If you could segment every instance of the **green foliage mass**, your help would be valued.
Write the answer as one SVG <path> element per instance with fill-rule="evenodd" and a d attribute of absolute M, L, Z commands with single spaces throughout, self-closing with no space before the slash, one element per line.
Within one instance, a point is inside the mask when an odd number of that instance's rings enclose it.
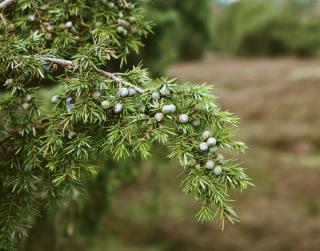
<path fill-rule="evenodd" d="M 152 143 L 164 144 L 170 151 L 169 158 L 180 162 L 184 176 L 182 187 L 184 192 L 193 194 L 203 205 L 197 217 L 201 221 L 218 217 L 223 226 L 225 218 L 234 222 L 237 217 L 230 204 L 228 193 L 230 189 L 239 190 L 245 189 L 250 183 L 245 173 L 235 160 L 226 160 L 218 153 L 222 150 L 233 152 L 244 151 L 245 145 L 241 142 L 235 141 L 233 133 L 238 121 L 232 114 L 222 111 L 216 106 L 207 86 L 182 84 L 177 81 L 163 78 L 156 80 L 156 84 L 152 84 L 147 71 L 140 64 L 127 71 L 114 73 L 107 71 L 116 59 L 124 65 L 129 52 L 138 50 L 142 44 L 141 40 L 150 30 L 150 23 L 144 20 L 143 10 L 137 1 L 131 2 L 124 0 L 110 1 L 66 0 L 62 1 L 26 0 L 6 0 L 0 3 L 0 87 L 1 91 L 0 110 L 1 121 L 0 126 L 0 250 L 15 250 L 18 239 L 27 235 L 31 225 L 43 207 L 69 203 L 79 198 L 84 189 L 91 189 L 85 182 L 93 174 L 98 178 L 104 172 L 99 169 L 111 167 L 102 165 L 106 157 L 120 161 L 137 157 L 144 159 L 150 157 Z M 214 151 L 199 150 L 200 143 L 208 139 L 201 134 L 208 129 L 217 142 Z M 58 85 L 60 89 L 50 104 L 40 93 L 46 85 Z M 215 162 L 216 168 L 204 168 L 208 159 Z M 162 94 L 155 99 L 154 92 Z"/>
<path fill-rule="evenodd" d="M 256 0 L 251 2 L 245 0 L 230 5 L 222 9 L 221 13 L 217 15 L 214 21 L 214 32 L 215 36 L 214 43 L 214 47 L 218 50 L 232 54 L 253 56 L 256 55 L 269 55 L 294 54 L 304 56 L 313 56 L 319 54 L 320 42 L 320 38 L 319 34 L 320 28 L 317 21 L 319 17 L 318 8 L 315 1 L 289 1 L 281 4 L 271 0 L 267 1 Z"/>
<path fill-rule="evenodd" d="M 138 62 L 142 57 L 145 65 L 152 71 L 153 75 L 160 76 L 169 65 L 178 60 L 187 60 L 200 58 L 210 43 L 211 39 L 211 12 L 212 0 L 186 0 L 182 1 L 178 0 L 157 0 L 144 5 L 147 10 L 145 19 L 154 21 L 153 34 L 143 40 L 145 47 L 142 48 L 137 58 L 132 58 L 133 62 Z"/>

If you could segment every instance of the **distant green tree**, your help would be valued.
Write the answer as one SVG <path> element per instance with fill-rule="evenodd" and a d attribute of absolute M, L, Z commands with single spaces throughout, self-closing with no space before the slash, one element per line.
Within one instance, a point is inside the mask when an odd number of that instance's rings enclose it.
<path fill-rule="evenodd" d="M 261 0 L 249 1 L 243 0 L 225 7 L 221 11 L 214 19 L 214 33 L 218 35 L 215 36 L 214 45 L 215 49 L 231 54 L 248 56 L 261 55 L 274 55 L 293 54 L 305 56 L 318 55 L 320 47 L 320 26 L 316 23 L 319 17 L 319 13 L 314 11 L 315 3 L 311 1 L 286 1 L 279 3 L 273 0 L 265 1 Z"/>
<path fill-rule="evenodd" d="M 179 60 L 199 59 L 211 43 L 211 24 L 212 4 L 212 0 L 204 0 L 200 1 L 196 0 L 169 0 L 155 0 L 145 6 L 147 10 L 146 15 L 146 20 L 152 20 L 155 24 L 153 28 L 154 33 L 143 40 L 145 47 L 140 50 L 139 57 L 134 57 L 133 62 L 138 62 L 142 57 L 146 67 L 150 68 L 153 74 L 157 76 L 162 75 L 166 68 L 171 64 Z"/>

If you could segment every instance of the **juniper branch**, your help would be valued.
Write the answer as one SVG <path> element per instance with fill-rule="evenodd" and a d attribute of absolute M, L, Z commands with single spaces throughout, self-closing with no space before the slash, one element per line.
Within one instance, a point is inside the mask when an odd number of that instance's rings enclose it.
<path fill-rule="evenodd" d="M 17 127 L 12 128 L 10 131 L 8 131 L 4 137 L 0 139 L 0 145 L 4 144 L 7 140 L 8 140 L 14 135 L 18 133 L 19 133 L 19 128 Z M 36 128 L 42 128 L 44 124 L 45 123 L 49 121 L 50 119 L 47 117 L 45 117 L 41 119 L 33 125 L 32 126 Z"/>

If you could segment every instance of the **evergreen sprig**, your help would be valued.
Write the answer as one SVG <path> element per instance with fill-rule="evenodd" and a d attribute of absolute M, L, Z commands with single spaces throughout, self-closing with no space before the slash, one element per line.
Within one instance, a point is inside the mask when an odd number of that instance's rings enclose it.
<path fill-rule="evenodd" d="M 87 175 L 95 175 L 98 170 L 99 160 L 108 155 L 120 160 L 139 156 L 145 159 L 151 156 L 151 143 L 156 142 L 166 145 L 170 150 L 169 158 L 178 160 L 183 168 L 182 190 L 186 193 L 192 193 L 203 205 L 196 217 L 201 221 L 219 218 L 223 226 L 225 218 L 232 222 L 238 219 L 230 204 L 228 193 L 229 189 L 242 190 L 251 184 L 243 169 L 233 160 L 225 160 L 219 151 L 243 152 L 246 148 L 243 143 L 234 140 L 233 131 L 239 121 L 232 114 L 220 110 L 209 93 L 211 89 L 205 85 L 180 84 L 178 80 L 161 78 L 152 83 L 146 70 L 140 65 L 123 73 L 113 73 L 106 70 L 111 62 L 117 59 L 120 64 L 124 63 L 129 52 L 137 50 L 141 45 L 141 38 L 149 32 L 150 24 L 145 22 L 138 1 L 131 2 L 126 0 L 109 1 L 69 0 L 59 1 L 30 0 L 0 2 L 0 88 L 3 92 L 0 104 L 1 121 L 0 126 L 0 249 L 14 250 L 17 238 L 26 235 L 32 217 L 36 215 L 40 206 L 77 198 L 82 190 L 81 180 Z M 54 109 L 45 109 L 43 104 L 47 103 L 38 92 L 48 84 L 58 84 L 62 89 L 51 99 Z"/>

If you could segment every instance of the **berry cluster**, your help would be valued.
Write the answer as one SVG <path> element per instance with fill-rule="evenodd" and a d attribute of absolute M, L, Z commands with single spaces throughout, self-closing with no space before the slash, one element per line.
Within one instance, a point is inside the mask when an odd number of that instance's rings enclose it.
<path fill-rule="evenodd" d="M 207 152 L 209 159 L 202 163 L 202 161 L 199 161 L 205 168 L 211 171 L 212 170 L 215 175 L 218 176 L 222 173 L 223 169 L 222 167 L 222 163 L 224 159 L 222 155 L 217 153 L 218 147 L 218 143 L 216 138 L 211 135 L 213 134 L 209 131 L 204 131 L 202 134 L 202 139 L 203 141 L 199 143 L 199 149 L 201 153 Z M 164 120 L 167 115 L 171 115 L 176 112 L 177 108 L 175 104 L 166 104 L 161 107 L 161 112 L 156 112 L 154 118 L 156 122 L 160 122 Z M 157 102 L 162 98 L 169 98 L 170 94 L 172 94 L 170 90 L 167 86 L 163 85 L 159 91 L 153 91 L 151 94 L 151 99 Z M 190 119 L 188 113 L 183 113 L 178 116 L 178 123 L 184 124 L 188 123 Z M 200 119 L 192 119 L 191 123 L 193 127 L 200 127 L 201 123 Z M 201 164 L 192 163 L 192 166 L 201 167 Z"/>
<path fill-rule="evenodd" d="M 206 161 L 205 166 L 208 169 L 213 170 L 214 174 L 218 176 L 219 175 L 223 172 L 221 165 L 224 159 L 223 155 L 219 154 L 216 153 L 218 149 L 217 144 L 217 140 L 216 138 L 211 136 L 211 132 L 209 131 L 204 131 L 202 135 L 202 139 L 205 140 L 199 144 L 199 148 L 201 152 L 205 152 L 209 151 L 209 157 L 210 155 L 213 157 Z"/>
<path fill-rule="evenodd" d="M 116 1 L 111 1 L 103 0 L 104 4 L 111 10 L 117 10 L 118 12 L 117 17 L 114 21 L 114 22 L 117 26 L 116 30 L 118 34 L 122 35 L 123 36 L 127 36 L 129 31 L 134 31 L 134 26 L 133 26 L 136 22 L 136 18 L 130 14 L 135 7 L 136 6 L 132 3 L 128 3 L 127 1 L 120 1 L 122 0 Z"/>

